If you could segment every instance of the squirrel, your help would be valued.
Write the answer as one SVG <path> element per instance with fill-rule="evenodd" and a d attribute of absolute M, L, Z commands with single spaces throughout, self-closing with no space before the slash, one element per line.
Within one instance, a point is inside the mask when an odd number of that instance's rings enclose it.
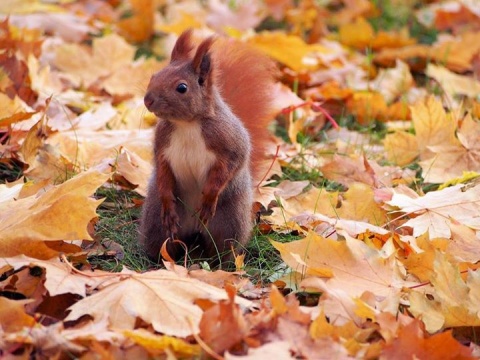
<path fill-rule="evenodd" d="M 189 247 L 189 255 L 193 258 L 226 258 L 233 242 L 237 247 L 247 244 L 252 230 L 253 176 L 259 176 L 259 163 L 265 156 L 264 144 L 269 136 L 267 125 L 273 117 L 273 89 L 277 68 L 273 60 L 244 43 L 212 36 L 205 39 L 195 47 L 192 30 L 187 30 L 180 35 L 172 51 L 170 63 L 152 76 L 144 98 L 145 107 L 159 118 L 155 131 L 154 146 L 154 169 L 143 206 L 140 224 L 140 242 L 150 259 L 159 262 L 161 245 L 168 239 L 179 239 Z M 170 241 L 166 244 L 167 253 L 175 260 L 179 260 L 186 251 L 177 243 Z"/>

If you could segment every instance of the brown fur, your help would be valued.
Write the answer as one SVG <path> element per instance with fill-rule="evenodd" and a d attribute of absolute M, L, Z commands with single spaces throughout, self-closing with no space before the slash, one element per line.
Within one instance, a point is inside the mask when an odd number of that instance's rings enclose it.
<path fill-rule="evenodd" d="M 274 67 L 272 61 L 244 45 L 224 40 L 216 41 L 211 37 L 201 42 L 193 54 L 192 34 L 189 30 L 180 36 L 172 52 L 171 64 L 152 77 L 145 98 L 146 107 L 160 118 L 155 135 L 155 166 L 143 210 L 140 231 L 140 240 L 150 258 L 158 261 L 160 248 L 167 238 L 178 238 L 187 244 L 195 256 L 211 257 L 229 250 L 229 242 L 236 242 L 243 245 L 248 241 L 251 230 L 252 178 L 251 171 L 255 169 L 255 159 L 260 158 L 262 142 L 266 139 L 266 125 L 271 115 L 272 91 Z M 166 248 L 173 257 L 178 258 L 182 255 L 182 248 L 173 244 Z"/>

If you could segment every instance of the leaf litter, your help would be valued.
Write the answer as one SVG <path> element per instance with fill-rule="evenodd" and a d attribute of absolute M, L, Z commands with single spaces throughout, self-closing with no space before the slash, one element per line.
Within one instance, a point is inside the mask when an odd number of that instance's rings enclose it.
<path fill-rule="evenodd" d="M 162 4 L 151 0 L 52 2 L 14 0 L 0 7 L 0 177 L 0 277 L 0 352 L 3 356 L 60 357 L 66 354 L 82 357 L 144 358 L 161 357 L 246 359 L 251 358 L 367 358 L 472 359 L 479 356 L 480 282 L 478 272 L 480 231 L 479 74 L 480 15 L 471 2 L 458 0 L 447 3 L 339 1 L 324 7 L 312 1 L 270 1 L 236 2 L 187 0 Z M 270 241 L 284 264 L 275 284 L 253 283 L 243 257 L 236 258 L 237 272 L 194 268 L 173 264 L 139 273 L 125 268 L 116 274 L 92 267 L 86 242 L 99 241 L 94 227 L 102 201 L 94 196 L 99 188 L 128 189 L 144 195 L 151 168 L 151 142 L 155 117 L 144 108 L 142 97 L 151 74 L 164 66 L 175 37 L 191 26 L 205 33 L 215 31 L 251 44 L 278 62 L 283 81 L 277 92 L 278 126 L 287 135 L 266 146 L 273 158 L 267 166 L 275 176 L 265 179 L 256 197 L 269 214 L 262 215 L 260 229 L 280 235 L 297 234 L 302 239 L 288 242 Z M 415 24 L 434 36 L 425 42 L 401 15 L 391 16 L 395 6 L 414 19 Z M 324 113 L 333 116 L 342 127 L 332 129 Z M 390 19 L 389 29 L 374 26 Z M 312 304 L 300 302 L 304 293 Z"/>

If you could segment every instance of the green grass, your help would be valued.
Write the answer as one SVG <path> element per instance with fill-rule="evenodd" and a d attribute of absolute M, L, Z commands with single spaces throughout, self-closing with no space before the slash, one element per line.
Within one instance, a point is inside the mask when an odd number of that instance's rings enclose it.
<path fill-rule="evenodd" d="M 12 182 L 18 180 L 23 174 L 23 168 L 21 163 L 12 159 L 4 159 L 5 161 L 0 157 L 0 183 Z"/>
<path fill-rule="evenodd" d="M 123 265 L 135 271 L 144 271 L 156 265 L 149 260 L 142 250 L 137 239 L 137 232 L 140 213 L 140 209 L 133 204 L 133 198 L 140 198 L 135 192 L 129 191 L 120 191 L 113 189 L 100 188 L 96 193 L 96 197 L 105 199 L 98 209 L 99 219 L 96 225 L 96 239 L 110 251 L 120 253 L 119 255 L 110 256 L 100 253 L 89 258 L 89 262 L 94 266 L 101 268 L 108 271 L 120 271 Z"/>
<path fill-rule="evenodd" d="M 95 237 L 106 249 L 90 256 L 89 261 L 94 267 L 109 271 L 120 271 L 123 265 L 135 271 L 144 271 L 161 266 L 150 261 L 143 252 L 137 241 L 137 232 L 140 214 L 140 208 L 134 206 L 133 200 L 140 197 L 134 192 L 102 188 L 96 192 L 96 198 L 106 198 L 98 210 L 99 218 L 95 228 Z M 278 253 L 271 244 L 270 240 L 285 242 L 296 240 L 300 238 L 297 233 L 285 234 L 272 233 L 266 235 L 260 233 L 256 226 L 253 231 L 251 240 L 243 250 L 246 254 L 245 265 L 244 269 L 255 283 L 268 283 L 271 276 L 282 271 L 279 267 L 282 261 Z M 197 264 L 206 269 L 210 269 L 209 263 L 217 259 L 188 259 L 187 266 Z M 222 263 L 222 270 L 236 270 L 232 261 Z M 215 270 L 219 267 L 212 267 L 211 270 Z"/>
<path fill-rule="evenodd" d="M 277 250 L 272 245 L 269 240 L 273 240 L 279 242 L 290 242 L 301 238 L 298 234 L 294 233 L 286 234 L 273 233 L 267 234 L 261 234 L 256 226 L 254 230 L 252 238 L 246 247 L 245 271 L 252 279 L 256 283 L 266 283 L 270 282 L 269 278 L 283 270 L 278 268 L 282 262 L 283 262 Z"/>

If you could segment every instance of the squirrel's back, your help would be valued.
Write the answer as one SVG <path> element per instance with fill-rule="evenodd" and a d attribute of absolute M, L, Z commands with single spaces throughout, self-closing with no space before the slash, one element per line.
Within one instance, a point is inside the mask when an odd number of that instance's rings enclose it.
<path fill-rule="evenodd" d="M 275 79 L 278 70 L 274 62 L 263 53 L 249 45 L 232 39 L 218 38 L 214 43 L 212 57 L 217 70 L 215 80 L 222 97 L 236 116 L 240 118 L 247 129 L 252 142 L 251 167 L 255 176 L 258 169 L 256 162 L 260 162 L 265 156 L 265 143 L 269 137 L 268 126 L 274 115 L 274 89 Z"/>

